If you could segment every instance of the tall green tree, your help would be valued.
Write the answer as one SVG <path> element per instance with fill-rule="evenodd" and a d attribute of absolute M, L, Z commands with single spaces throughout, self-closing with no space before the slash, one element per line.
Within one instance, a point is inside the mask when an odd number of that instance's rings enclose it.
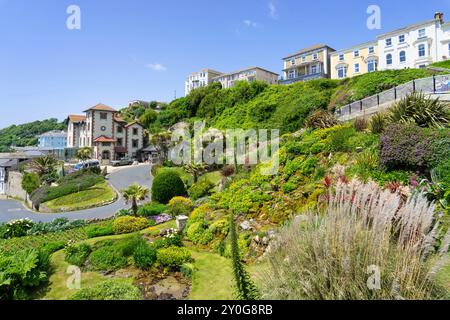
<path fill-rule="evenodd" d="M 49 156 L 45 156 L 34 159 L 31 163 L 30 166 L 40 177 L 51 174 L 55 172 L 55 168 L 58 163 L 57 159 L 53 156 L 51 155 L 47 155 Z"/>
<path fill-rule="evenodd" d="M 134 216 L 137 216 L 138 206 L 137 202 L 143 200 L 147 198 L 149 194 L 149 190 L 145 187 L 134 184 L 135 185 L 131 185 L 128 189 L 123 190 L 122 193 L 127 203 L 131 203 L 131 209 Z"/>
<path fill-rule="evenodd" d="M 147 109 L 140 117 L 139 120 L 142 125 L 147 129 L 157 120 L 158 114 L 157 112 L 151 109 Z"/>
<path fill-rule="evenodd" d="M 252 280 L 249 274 L 246 270 L 241 258 L 239 250 L 238 241 L 235 218 L 233 214 L 231 214 L 230 221 L 230 235 L 231 247 L 233 270 L 235 281 L 236 282 L 235 289 L 235 297 L 239 300 L 256 300 L 260 299 L 260 294 L 256 286 Z"/>

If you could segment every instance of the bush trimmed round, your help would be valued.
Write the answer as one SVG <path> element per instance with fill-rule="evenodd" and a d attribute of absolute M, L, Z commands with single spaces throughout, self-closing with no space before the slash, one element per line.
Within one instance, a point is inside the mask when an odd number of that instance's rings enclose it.
<path fill-rule="evenodd" d="M 152 200 L 165 204 L 166 204 L 173 198 L 177 196 L 186 196 L 186 191 L 185 186 L 179 175 L 177 173 L 169 171 L 164 171 L 157 175 L 154 180 L 152 187 Z"/>

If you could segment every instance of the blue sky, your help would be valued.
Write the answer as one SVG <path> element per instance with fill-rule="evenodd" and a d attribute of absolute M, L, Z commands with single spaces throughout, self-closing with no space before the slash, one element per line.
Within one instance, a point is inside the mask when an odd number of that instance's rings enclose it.
<path fill-rule="evenodd" d="M 62 119 L 68 114 L 78 113 L 100 102 L 119 108 L 136 99 L 170 101 L 176 92 L 178 97 L 184 95 L 184 79 L 190 72 L 207 67 L 225 72 L 256 65 L 281 73 L 282 65 L 281 58 L 302 48 L 320 43 L 339 49 L 374 39 L 377 34 L 420 21 L 431 19 L 435 11 L 443 11 L 450 20 L 450 0 L 370 0 L 314 0 L 229 0 L 225 1 L 209 0 L 121 0 L 0 0 L 0 127 L 53 117 Z M 382 16 L 382 30 L 368 30 L 366 8 L 372 4 L 380 5 Z M 72 4 L 78 5 L 81 10 L 81 30 L 67 30 L 67 7 Z"/>

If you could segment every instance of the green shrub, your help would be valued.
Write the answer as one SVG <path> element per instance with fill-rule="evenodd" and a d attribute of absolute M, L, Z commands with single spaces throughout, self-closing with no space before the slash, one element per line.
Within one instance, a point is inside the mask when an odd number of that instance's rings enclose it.
<path fill-rule="evenodd" d="M 394 106 L 389 109 L 389 119 L 391 123 L 404 123 L 402 124 L 414 123 L 420 127 L 437 127 L 444 128 L 450 124 L 450 108 L 448 103 L 442 102 L 438 99 L 431 99 L 427 97 L 422 93 L 414 93 L 399 101 Z"/>
<path fill-rule="evenodd" d="M 143 270 L 148 270 L 156 261 L 157 256 L 156 255 L 156 250 L 154 247 L 144 243 L 138 246 L 135 250 L 133 254 L 133 260 L 136 267 Z"/>
<path fill-rule="evenodd" d="M 116 242 L 112 245 L 117 252 L 121 255 L 125 257 L 129 257 L 133 255 L 136 249 L 137 248 L 142 245 L 147 243 L 146 242 L 142 237 L 142 236 L 138 234 L 134 234 L 134 235 L 129 236 Z"/>
<path fill-rule="evenodd" d="M 166 204 L 173 198 L 177 196 L 186 196 L 186 191 L 185 186 L 183 182 L 178 174 L 172 171 L 163 171 L 156 176 L 153 183 L 152 188 L 152 198 L 153 200 L 161 203 Z"/>
<path fill-rule="evenodd" d="M 11 300 L 22 300 L 29 299 L 32 292 L 48 280 L 50 268 L 50 256 L 46 251 L 31 249 L 33 250 L 24 250 L 15 252 L 11 254 L 0 253 L 0 301 Z"/>
<path fill-rule="evenodd" d="M 211 191 L 215 186 L 212 182 L 207 179 L 204 180 L 196 183 L 191 186 L 188 191 L 189 197 L 193 199 L 194 201 L 198 199 L 209 195 Z"/>
<path fill-rule="evenodd" d="M 187 278 L 192 278 L 192 276 L 194 272 L 194 267 L 192 263 L 183 263 L 180 268 L 180 272 Z"/>
<path fill-rule="evenodd" d="M 23 189 L 25 190 L 27 194 L 30 194 L 40 187 L 41 183 L 41 181 L 39 175 L 35 173 L 29 173 L 25 172 L 23 175 L 22 184 L 21 184 Z"/>
<path fill-rule="evenodd" d="M 70 264 L 73 265 L 80 267 L 84 266 L 85 263 L 92 251 L 91 247 L 87 244 L 84 243 L 77 246 L 75 245 L 68 245 L 65 251 L 65 261 Z"/>
<path fill-rule="evenodd" d="M 169 201 L 168 208 L 168 213 L 174 217 L 182 215 L 187 215 L 191 212 L 193 208 L 193 204 L 191 200 L 187 198 L 183 197 L 174 197 Z"/>
<path fill-rule="evenodd" d="M 14 220 L 0 226 L 0 238 L 2 239 L 6 239 L 18 237 L 22 237 L 26 236 L 28 231 L 34 226 L 34 222 L 32 220 L 28 219 L 20 219 L 18 220 Z"/>
<path fill-rule="evenodd" d="M 353 126 L 357 132 L 362 132 L 366 130 L 368 126 L 368 120 L 363 117 L 359 117 L 355 119 L 353 123 Z"/>
<path fill-rule="evenodd" d="M 159 215 L 163 213 L 167 210 L 167 206 L 166 205 L 155 202 L 150 202 L 146 204 L 139 207 L 137 214 L 142 217 L 149 217 Z"/>
<path fill-rule="evenodd" d="M 88 226 L 86 229 L 87 236 L 90 240 L 90 238 L 94 238 L 106 236 L 114 234 L 112 221 L 111 222 L 104 225 L 96 225 Z"/>
<path fill-rule="evenodd" d="M 27 235 L 40 235 L 58 232 L 61 232 L 82 227 L 86 225 L 86 222 L 83 220 L 77 220 L 71 221 L 66 218 L 57 218 L 51 222 L 43 223 L 45 222 L 34 223 L 32 227 L 28 230 Z"/>
<path fill-rule="evenodd" d="M 337 152 L 347 152 L 351 151 L 351 147 L 348 142 L 350 138 L 351 137 L 355 135 L 355 129 L 350 127 L 344 127 L 340 129 L 335 131 L 330 135 L 331 141 L 331 143 L 330 143 L 332 151 Z"/>
<path fill-rule="evenodd" d="M 147 219 L 146 218 L 142 218 L 127 216 L 123 216 L 125 217 L 120 217 L 115 219 L 112 224 L 112 227 L 114 234 L 123 234 L 136 232 L 144 229 L 148 227 L 149 223 Z"/>
<path fill-rule="evenodd" d="M 92 252 L 89 257 L 89 265 L 90 269 L 98 271 L 114 271 L 122 268 L 127 266 L 128 262 L 126 257 L 122 255 L 120 251 L 113 246 L 104 246 Z"/>
<path fill-rule="evenodd" d="M 138 288 L 130 284 L 124 283 L 123 281 L 113 280 L 108 280 L 98 285 L 93 288 L 85 288 L 80 290 L 71 296 L 69 300 L 123 300 L 127 301 L 134 300 L 142 300 L 142 294 Z"/>
<path fill-rule="evenodd" d="M 47 243 L 42 246 L 41 246 L 40 250 L 49 254 L 50 255 L 65 248 L 66 247 L 66 243 L 63 241 L 59 241 L 55 242 L 51 242 Z"/>
<path fill-rule="evenodd" d="M 190 251 L 188 249 L 181 247 L 168 247 L 170 248 L 165 248 L 157 250 L 157 261 L 162 265 L 166 267 L 175 268 L 179 268 L 184 264 L 182 263 L 190 262 L 192 259 Z"/>
<path fill-rule="evenodd" d="M 388 121 L 387 117 L 385 113 L 378 113 L 374 115 L 370 118 L 369 125 L 369 130 L 374 134 L 381 134 L 384 130 L 388 123 Z"/>

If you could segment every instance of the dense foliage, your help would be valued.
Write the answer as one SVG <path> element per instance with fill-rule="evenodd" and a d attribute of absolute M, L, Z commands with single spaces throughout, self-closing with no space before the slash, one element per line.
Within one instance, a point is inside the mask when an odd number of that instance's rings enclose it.
<path fill-rule="evenodd" d="M 62 178 L 58 181 L 59 185 L 54 187 L 46 185 L 41 187 L 34 191 L 31 195 L 31 199 L 34 204 L 40 204 L 77 192 L 86 190 L 90 188 L 99 183 L 104 181 L 104 177 L 100 175 L 87 171 L 83 171 L 68 175 Z"/>
<path fill-rule="evenodd" d="M 119 217 L 113 221 L 112 225 L 112 229 L 115 234 L 121 234 L 130 233 L 142 230 L 149 226 L 149 222 L 146 218 L 142 218 L 129 216 L 122 216 L 124 217 Z"/>
<path fill-rule="evenodd" d="M 10 151 L 10 147 L 13 146 L 21 147 L 37 145 L 38 141 L 37 136 L 46 132 L 54 130 L 65 130 L 67 126 L 63 123 L 59 123 L 57 119 L 50 119 L 42 121 L 37 121 L 25 124 L 19 125 L 14 125 L 0 130 L 0 152 L 5 152 Z"/>
<path fill-rule="evenodd" d="M 49 268 L 49 256 L 46 252 L 38 250 L 25 250 L 7 254 L 0 253 L 0 300 L 20 300 L 30 298 L 33 289 L 35 289 L 48 280 Z"/>
<path fill-rule="evenodd" d="M 182 196 L 186 195 L 186 191 L 185 186 L 183 182 L 178 174 L 172 171 L 163 171 L 156 176 L 153 182 L 152 189 L 152 200 L 165 204 L 166 204 L 173 198 L 177 196 Z"/>

